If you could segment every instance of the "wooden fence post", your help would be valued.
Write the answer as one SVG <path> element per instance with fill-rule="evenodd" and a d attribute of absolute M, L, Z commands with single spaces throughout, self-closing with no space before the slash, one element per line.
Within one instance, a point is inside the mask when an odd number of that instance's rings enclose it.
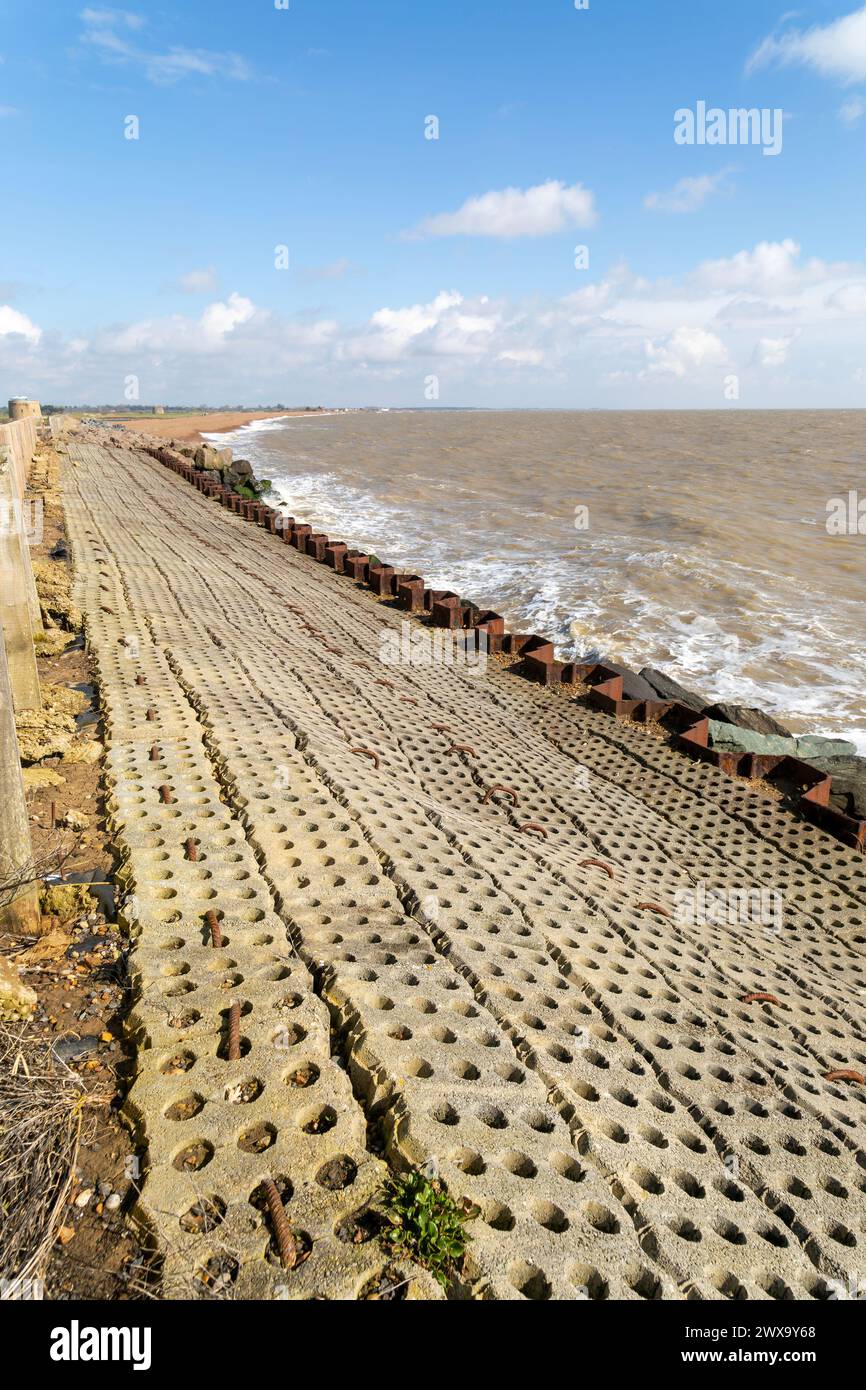
<path fill-rule="evenodd" d="M 8 447 L 0 444 L 0 624 L 4 638 L 14 709 L 19 710 L 41 709 L 41 697 L 34 646 L 28 573 L 32 581 L 32 571 L 26 537 L 23 533 L 23 517 L 11 452 Z"/>
<path fill-rule="evenodd" d="M 17 891 L 8 889 L 8 885 L 17 883 L 32 863 L 32 853 L 8 665 L 4 643 L 0 640 L 0 927 L 21 933 L 38 935 L 40 930 L 39 882 L 24 883 Z"/>

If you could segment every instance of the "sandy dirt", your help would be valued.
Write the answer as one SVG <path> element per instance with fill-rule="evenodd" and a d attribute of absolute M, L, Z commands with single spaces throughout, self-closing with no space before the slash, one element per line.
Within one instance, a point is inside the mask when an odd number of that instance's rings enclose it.
<path fill-rule="evenodd" d="M 272 411 L 217 412 L 185 416 L 159 416 L 147 415 L 118 423 L 118 427 L 127 428 L 148 433 L 161 438 L 169 438 L 182 442 L 202 442 L 203 433 L 228 432 L 257 420 L 307 414 L 312 412 L 296 410 L 276 413 Z"/>
<path fill-rule="evenodd" d="M 9 955 L 38 997 L 36 1012 L 21 1029 L 22 1054 L 37 1057 L 46 1043 L 55 1046 L 62 1065 L 79 1076 L 83 1085 L 81 1141 L 51 1255 L 43 1272 L 46 1298 L 122 1299 L 144 1293 L 146 1260 L 136 1225 L 128 1219 L 137 1194 L 135 1143 L 119 1114 L 133 1052 L 122 1031 L 131 993 L 127 970 L 128 943 L 112 919 L 113 911 L 91 897 L 90 905 L 44 917 L 45 934 L 37 940 L 0 935 L 0 952 Z M 105 832 L 99 760 L 44 757 L 31 771 L 54 776 L 45 786 L 28 781 L 28 808 L 33 854 L 42 861 L 56 853 L 66 875 L 85 874 L 105 884 L 113 879 L 113 852 Z M 67 647 L 56 654 L 37 657 L 42 687 L 82 688 L 90 703 L 80 717 L 79 745 L 102 739 L 92 671 L 81 635 L 69 630 Z M 66 540 L 65 524 L 57 490 L 57 461 L 53 451 L 40 449 L 31 474 L 31 484 L 44 499 L 44 535 L 33 557 L 59 567 L 69 566 L 69 559 L 49 558 L 52 549 Z M 77 817 L 77 831 L 67 827 L 67 816 Z"/>

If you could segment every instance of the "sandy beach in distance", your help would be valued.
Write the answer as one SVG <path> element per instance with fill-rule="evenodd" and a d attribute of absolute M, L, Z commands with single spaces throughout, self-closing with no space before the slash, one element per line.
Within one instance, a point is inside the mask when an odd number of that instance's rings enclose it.
<path fill-rule="evenodd" d="M 232 431 L 257 420 L 315 413 L 302 410 L 280 412 L 264 411 L 207 412 L 198 415 L 162 416 L 147 415 L 118 422 L 118 426 L 146 432 L 161 438 L 170 438 L 180 442 L 201 442 L 203 434 Z"/>

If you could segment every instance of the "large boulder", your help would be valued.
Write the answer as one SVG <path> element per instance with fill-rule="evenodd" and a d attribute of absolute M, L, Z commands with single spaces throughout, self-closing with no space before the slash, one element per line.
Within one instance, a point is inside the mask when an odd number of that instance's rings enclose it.
<path fill-rule="evenodd" d="M 760 709 L 732 704 L 717 703 L 704 708 L 702 712 L 710 720 L 733 725 L 756 734 L 788 738 L 793 737 L 790 730 Z"/>
<path fill-rule="evenodd" d="M 857 749 L 855 744 L 847 740 L 814 735 L 808 735 L 797 738 L 797 756 L 805 761 L 814 763 L 815 759 L 840 758 L 849 758 L 856 757 Z"/>
<path fill-rule="evenodd" d="M 194 461 L 197 468 L 208 471 L 219 471 L 226 465 L 219 451 L 207 446 L 203 446 L 195 450 Z"/>
<path fill-rule="evenodd" d="M 797 756 L 797 740 L 791 737 L 757 733 L 727 722 L 709 719 L 709 742 L 712 747 L 725 752 L 736 752 L 766 755 Z"/>
<path fill-rule="evenodd" d="M 601 663 L 608 669 L 623 677 L 623 699 L 645 701 L 658 699 L 657 691 L 644 679 L 630 668 L 606 660 Z"/>
<path fill-rule="evenodd" d="M 808 759 L 812 765 L 832 776 L 832 783 L 830 801 L 835 808 L 856 819 L 866 819 L 866 758 L 857 756 L 833 756 Z"/>
<path fill-rule="evenodd" d="M 698 713 L 702 712 L 707 703 L 704 697 L 689 690 L 662 671 L 649 667 L 644 667 L 639 674 L 641 679 L 647 682 L 653 688 L 658 699 L 675 701 Z"/>

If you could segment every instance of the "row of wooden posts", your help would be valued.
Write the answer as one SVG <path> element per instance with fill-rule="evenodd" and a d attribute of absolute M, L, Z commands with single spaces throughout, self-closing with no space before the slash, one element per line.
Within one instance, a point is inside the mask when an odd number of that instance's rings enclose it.
<path fill-rule="evenodd" d="M 33 934 L 39 930 L 39 883 L 33 877 L 33 860 L 15 720 L 15 711 L 36 710 L 42 707 L 34 639 L 42 630 L 42 616 L 31 563 L 34 509 L 27 497 L 28 474 L 37 443 L 40 418 L 35 411 L 0 426 L 0 625 L 3 629 L 0 644 L 0 928 Z"/>

